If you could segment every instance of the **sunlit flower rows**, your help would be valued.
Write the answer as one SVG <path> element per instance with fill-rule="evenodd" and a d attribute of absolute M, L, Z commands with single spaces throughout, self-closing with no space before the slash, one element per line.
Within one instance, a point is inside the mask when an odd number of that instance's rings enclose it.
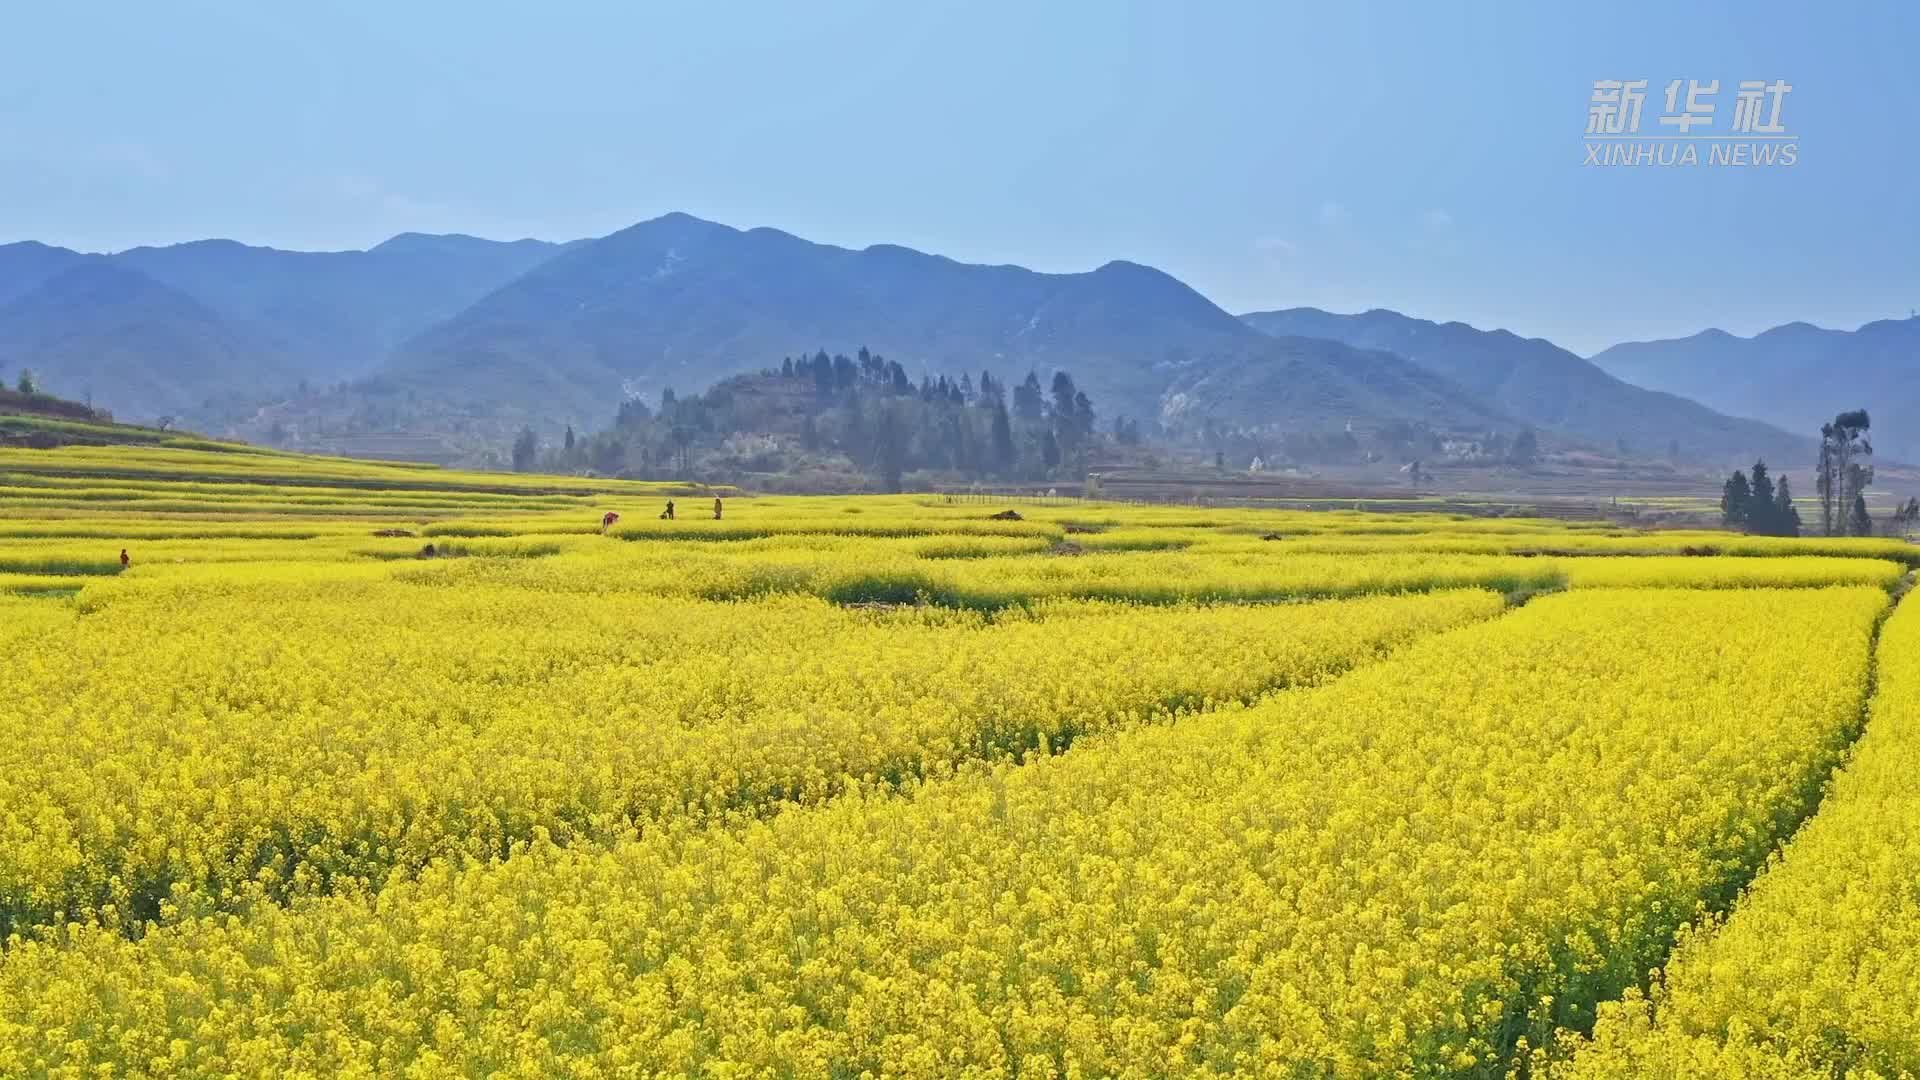
<path fill-rule="evenodd" d="M 1562 1074 L 1585 1078 L 1679 1077 L 1900 1077 L 1920 1075 L 1920 611 L 1905 605 L 1885 627 L 1879 652 L 1878 687 L 1867 731 L 1815 817 L 1722 925 L 1708 925 L 1682 943 L 1650 1001 L 1637 995 L 1602 1018 L 1595 1039 Z"/>
<path fill-rule="evenodd" d="M 335 579 L 300 593 L 221 575 L 225 590 L 180 598 L 129 591 L 52 631 L 11 642 L 0 709 L 0 931 L 95 915 L 116 926 L 230 905 L 255 888 L 274 898 L 369 883 L 442 857 L 493 858 L 541 828 L 562 842 L 616 837 L 635 825 L 687 814 L 757 813 L 782 801 L 820 801 L 854 785 L 888 785 L 1110 729 L 1167 720 L 1179 713 L 1253 700 L 1272 689 L 1320 680 L 1421 635 L 1498 613 L 1503 599 L 1486 590 L 1243 609 L 1049 603 L 991 618 L 950 609 L 847 610 L 807 596 L 720 604 L 628 593 L 617 598 L 478 585 L 456 588 Z"/>
<path fill-rule="evenodd" d="M 1517 611 L 1422 640 L 1324 686 L 1288 691 L 1261 705 L 1092 736 L 1061 754 L 962 770 L 899 794 L 873 790 L 717 829 L 683 817 L 610 846 L 553 844 L 538 827 L 500 863 L 463 870 L 441 863 L 370 898 L 350 883 L 323 898 L 188 921 L 132 941 L 110 930 L 77 929 L 48 942 L 16 942 L 0 965 L 0 1075 L 542 1076 L 1496 1075 L 1659 964 L 1677 928 L 1735 893 L 1810 810 L 1860 724 L 1873 626 L 1889 601 L 1879 588 L 1818 591 L 1590 591 L 1538 598 Z M 238 687 L 171 703 L 297 714 L 298 693 Z M 538 652 L 472 664 L 468 680 L 511 679 L 548 659 Z M 522 631 L 530 642 L 559 630 L 560 614 Z M 1063 636 L 1107 616 L 1086 612 L 1063 621 Z"/>
<path fill-rule="evenodd" d="M 1920 615 L 1888 623 L 1870 732 L 1859 744 L 1874 628 L 1920 558 L 1902 539 L 1775 539 L 1518 516 L 1526 508 L 1406 497 L 1324 505 L 1141 505 L 968 495 L 749 498 L 727 489 L 311 458 L 157 434 L 152 445 L 0 451 L 0 936 L 0 1076 L 166 1076 L 1625 1076 L 1888 1077 L 1920 1074 L 1920 894 L 1913 890 Z"/>

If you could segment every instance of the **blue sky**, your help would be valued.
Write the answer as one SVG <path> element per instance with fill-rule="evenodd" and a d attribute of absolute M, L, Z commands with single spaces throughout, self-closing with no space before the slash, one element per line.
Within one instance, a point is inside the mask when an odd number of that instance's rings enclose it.
<path fill-rule="evenodd" d="M 0 240 L 37 239 L 93 251 L 219 235 L 290 248 L 364 247 L 405 229 L 561 239 L 600 234 L 673 209 L 850 246 L 895 242 L 967 260 L 1079 271 L 1119 257 L 1161 266 L 1233 311 L 1309 304 L 1346 312 L 1379 306 L 1548 337 L 1577 350 L 1717 326 L 1745 334 L 1796 318 L 1842 328 L 1920 308 L 1920 80 L 1907 65 L 1920 30 L 1916 5 L 1061 3 L 575 4 L 375 3 L 276 5 L 182 2 L 15 5 L 0 43 Z M 1654 130 L 1668 79 L 1720 79 L 1718 124 L 1727 124 L 1737 80 L 1791 82 L 1782 121 L 1801 139 L 1794 168 L 1599 169 L 1583 167 L 1582 137 L 1594 79 L 1648 78 L 1644 131 Z"/>

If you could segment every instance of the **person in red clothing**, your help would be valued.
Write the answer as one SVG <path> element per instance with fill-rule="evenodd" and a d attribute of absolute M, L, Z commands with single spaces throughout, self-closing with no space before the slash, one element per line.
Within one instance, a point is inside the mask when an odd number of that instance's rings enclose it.
<path fill-rule="evenodd" d="M 611 511 L 607 511 L 603 517 L 602 524 L 602 531 L 603 535 L 615 524 L 620 520 L 620 516 L 617 512 Z"/>
<path fill-rule="evenodd" d="M 127 569 L 130 565 L 130 555 L 124 547 L 120 552 L 119 559 L 123 570 Z"/>

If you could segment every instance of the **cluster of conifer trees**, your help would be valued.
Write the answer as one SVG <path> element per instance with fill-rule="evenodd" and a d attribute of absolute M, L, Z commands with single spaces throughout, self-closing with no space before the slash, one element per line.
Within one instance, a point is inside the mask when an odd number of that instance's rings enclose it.
<path fill-rule="evenodd" d="M 693 476 L 698 462 L 728 461 L 748 471 L 781 472 L 798 467 L 802 459 L 844 458 L 882 490 L 900 491 L 905 474 L 918 471 L 941 472 L 979 481 L 1078 481 L 1102 441 L 1136 445 L 1142 438 L 1139 423 L 1120 416 L 1103 431 L 1096 406 L 1067 371 L 1056 371 L 1046 383 L 1035 370 L 1011 385 L 992 373 L 912 378 L 902 366 L 862 347 L 855 355 L 816 353 L 785 358 L 777 368 L 722 382 L 701 395 L 683 398 L 665 390 L 656 411 L 637 399 L 622 403 L 611 430 L 567 446 L 562 455 L 571 465 L 650 476 Z"/>
<path fill-rule="evenodd" d="M 1776 483 L 1771 477 L 1765 461 L 1756 461 L 1749 475 L 1737 469 L 1724 484 L 1721 505 L 1724 525 L 1754 534 L 1778 536 L 1799 536 L 1801 531 L 1801 519 L 1794 505 L 1788 478 L 1783 474 Z"/>

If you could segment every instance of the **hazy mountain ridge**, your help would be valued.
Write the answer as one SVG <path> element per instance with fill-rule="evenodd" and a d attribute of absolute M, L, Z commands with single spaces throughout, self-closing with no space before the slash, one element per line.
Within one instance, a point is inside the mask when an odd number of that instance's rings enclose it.
<path fill-rule="evenodd" d="M 306 381 L 318 385 L 358 376 L 378 365 L 398 344 L 566 247 L 541 241 L 494 242 L 470 237 L 403 234 L 367 251 L 299 252 L 209 240 L 95 256 L 33 242 L 0 245 L 0 371 L 31 366 L 47 385 L 77 396 L 91 392 L 101 405 L 137 419 L 190 410 L 206 414 L 209 400 L 232 405 Z"/>
<path fill-rule="evenodd" d="M 559 255 L 409 343 L 379 375 L 406 384 L 437 384 L 482 390 L 472 403 L 515 400 L 524 392 L 564 389 L 569 409 L 605 412 L 608 395 L 624 388 L 651 395 L 668 386 L 698 388 L 726 375 L 755 370 L 820 340 L 859 341 L 922 372 L 958 373 L 989 367 L 1003 374 L 1060 366 L 1083 372 L 1086 389 L 1109 408 L 1150 415 L 1168 378 L 1155 367 L 1218 357 L 1246 358 L 1266 344 L 1186 285 L 1152 268 L 1119 261 L 1079 274 L 1045 274 L 1011 266 L 979 266 L 886 244 L 855 250 L 814 243 L 771 228 L 739 230 L 676 213 L 645 222 Z"/>
<path fill-rule="evenodd" d="M 1545 340 L 1523 338 L 1505 330 L 1481 330 L 1460 322 L 1436 323 L 1381 309 L 1346 316 L 1308 307 L 1245 314 L 1243 320 L 1266 333 L 1330 338 L 1361 348 L 1390 351 L 1467 390 L 1495 409 L 1547 430 L 1562 432 L 1607 448 L 1623 441 L 1631 453 L 1661 457 L 1677 441 L 1684 456 L 1732 460 L 1761 455 L 1796 461 L 1813 451 L 1812 438 L 1755 420 L 1724 415 L 1694 401 L 1627 383 L 1571 352 Z"/>
<path fill-rule="evenodd" d="M 1852 331 L 1828 329 L 1801 322 L 1788 323 L 1745 338 L 1713 328 L 1685 338 L 1622 343 L 1594 355 L 1592 362 L 1627 382 L 1688 397 L 1723 411 L 1755 417 L 1796 431 L 1813 430 L 1842 410 L 1867 406 L 1874 420 L 1874 442 L 1880 453 L 1910 461 L 1920 460 L 1920 427 L 1911 420 L 1920 401 L 1920 318 L 1871 321 Z"/>
<path fill-rule="evenodd" d="M 84 255 L 0 307 L 0 371 L 32 367 L 51 388 L 119 413 L 152 416 L 180 413 L 201 406 L 210 395 L 246 397 L 299 377 L 296 371 L 196 299 L 109 258 Z"/>
<path fill-rule="evenodd" d="M 1122 260 L 1074 274 L 972 264 L 885 243 L 857 250 L 818 243 L 771 228 L 738 229 L 676 213 L 573 244 L 402 234 L 363 252 L 290 252 L 213 240 L 94 257 L 38 244 L 0 245 L 0 366 L 34 366 L 51 388 L 96 399 L 134 419 L 180 410 L 214 430 L 297 441 L 314 434 L 456 434 L 463 443 L 486 446 L 526 424 L 557 433 L 562 426 L 603 427 L 626 396 L 697 391 L 731 375 L 761 370 L 822 341 L 859 342 L 921 374 L 1072 372 L 1105 421 L 1124 414 L 1190 433 L 1211 429 L 1328 431 L 1416 420 L 1441 430 L 1540 429 L 1611 448 L 1617 438 L 1652 456 L 1677 438 L 1691 457 L 1799 454 L 1810 442 L 1626 384 L 1552 343 L 1377 311 L 1348 317 L 1303 308 L 1236 318 L 1164 271 Z M 121 274 L 118 294 L 56 283 L 75 266 L 111 266 Z M 85 295 L 104 303 L 104 318 L 86 310 Z"/>
<path fill-rule="evenodd" d="M 1366 429 L 1396 421 L 1424 424 L 1438 431 L 1514 431 L 1526 425 L 1452 383 L 1389 352 L 1352 348 L 1330 338 L 1278 337 L 1270 351 L 1251 360 L 1209 367 L 1179 375 L 1167 392 L 1161 415 L 1162 424 L 1174 427 L 1209 421 L 1234 428 L 1265 433 L 1306 430 L 1343 430 L 1350 422 Z"/>
<path fill-rule="evenodd" d="M 0 245 L 0 307 L 24 295 L 57 274 L 82 262 L 89 257 L 71 250 L 30 241 Z"/>

